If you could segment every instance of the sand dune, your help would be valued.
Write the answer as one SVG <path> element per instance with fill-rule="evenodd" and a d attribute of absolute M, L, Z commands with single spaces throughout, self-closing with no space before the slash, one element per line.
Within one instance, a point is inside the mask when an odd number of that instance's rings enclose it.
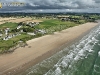
<path fill-rule="evenodd" d="M 10 21 L 11 20 L 15 20 L 17 18 L 4 18 L 0 17 L 0 25 L 5 23 L 6 22 Z"/>
<path fill-rule="evenodd" d="M 64 30 L 60 32 L 57 32 L 51 35 L 47 35 L 42 37 L 31 40 L 30 40 L 26 43 L 28 43 L 28 46 L 24 48 L 20 48 L 16 50 L 14 50 L 16 51 L 10 54 L 5 54 L 0 56 L 0 74 L 3 75 L 16 75 L 16 73 L 20 73 L 18 72 L 22 71 L 31 66 L 34 64 L 35 64 L 43 60 L 44 59 L 45 59 L 55 53 L 56 53 L 57 49 L 63 45 L 67 43 L 67 44 L 71 44 L 69 43 L 74 40 L 91 29 L 92 28 L 96 26 L 98 24 L 96 23 L 88 23 L 81 25 L 77 26 Z"/>
<path fill-rule="evenodd" d="M 6 22 L 10 22 L 17 23 L 29 21 L 31 20 L 32 22 L 32 18 L 4 18 L 0 17 L 0 24 L 2 24 Z M 38 21 L 36 20 L 35 20 L 36 22 Z M 40 22 L 40 21 L 39 20 L 39 22 Z"/>
<path fill-rule="evenodd" d="M 6 23 L 4 22 L 0 22 L 0 25 Z"/>
<path fill-rule="evenodd" d="M 19 18 L 15 20 L 11 20 L 7 22 L 12 22 L 17 23 L 27 21 L 32 20 L 32 18 Z"/>
<path fill-rule="evenodd" d="M 30 21 L 25 21 L 28 22 L 44 22 L 40 20 L 28 20 Z"/>

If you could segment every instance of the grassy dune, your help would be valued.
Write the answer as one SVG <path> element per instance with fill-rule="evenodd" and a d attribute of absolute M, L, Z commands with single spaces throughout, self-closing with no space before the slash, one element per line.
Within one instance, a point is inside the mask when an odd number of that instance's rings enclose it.
<path fill-rule="evenodd" d="M 80 25 L 74 22 L 67 21 L 63 21 L 56 19 L 43 19 L 42 21 L 44 22 L 42 22 L 38 25 L 35 26 L 35 30 L 36 29 L 43 29 L 48 33 L 46 34 L 51 34 L 57 31 L 60 31 L 74 26 L 78 25 Z M 19 43 L 19 41 L 27 42 L 25 41 L 38 37 L 42 36 L 43 35 L 39 33 L 38 35 L 38 33 L 34 36 L 28 35 L 27 32 L 23 34 L 21 32 L 21 35 L 14 37 L 6 41 L 2 40 L 0 40 L 0 51 L 1 53 L 7 51 L 11 48 L 17 46 Z M 8 22 L 9 23 L 5 23 L 1 25 L 0 24 L 0 29 L 11 28 L 9 29 L 14 30 L 18 25 L 18 23 L 14 23 Z M 30 30 L 30 27 L 27 27 L 28 30 Z M 31 31 L 33 29 L 34 32 L 34 28 L 32 28 L 31 27 Z M 25 30 L 25 27 L 24 28 Z"/>
<path fill-rule="evenodd" d="M 2 40 L 0 40 L 0 52 L 3 53 L 9 51 L 10 48 L 15 47 L 19 44 L 22 44 L 18 41 L 23 41 L 24 45 L 26 41 L 32 38 L 32 36 L 26 34 L 22 34 L 18 36 L 17 36 L 6 41 Z"/>

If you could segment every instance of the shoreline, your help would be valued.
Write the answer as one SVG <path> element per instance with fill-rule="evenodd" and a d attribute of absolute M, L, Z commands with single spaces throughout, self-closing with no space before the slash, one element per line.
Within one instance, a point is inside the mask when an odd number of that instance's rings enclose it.
<path fill-rule="evenodd" d="M 81 25 L 70 28 L 67 29 L 60 32 L 57 32 L 51 35 L 48 35 L 38 38 L 28 41 L 29 46 L 24 48 L 20 48 L 16 50 L 14 50 L 16 51 L 10 54 L 1 55 L 0 58 L 0 63 L 1 61 L 0 66 L 1 66 L 0 69 L 0 74 L 5 75 L 18 75 L 23 71 L 32 66 L 40 62 L 45 59 L 46 59 L 56 53 L 62 49 L 66 46 L 68 46 L 80 39 L 88 33 L 95 27 L 99 25 L 96 25 L 99 23 L 88 23 Z M 78 34 L 75 35 L 75 33 L 76 33 Z M 80 30 L 78 31 L 75 30 Z M 86 29 L 83 29 L 84 28 Z M 74 30 L 74 33 L 73 32 Z M 40 47 L 42 48 L 39 48 Z"/>

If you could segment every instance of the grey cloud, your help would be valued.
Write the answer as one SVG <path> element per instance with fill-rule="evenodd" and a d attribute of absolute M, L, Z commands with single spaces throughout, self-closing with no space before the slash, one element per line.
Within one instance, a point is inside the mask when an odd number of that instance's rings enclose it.
<path fill-rule="evenodd" d="M 95 0 L 96 3 L 100 3 L 100 0 Z"/>
<path fill-rule="evenodd" d="M 32 11 L 36 10 L 41 9 L 47 10 L 45 9 L 53 9 L 51 10 L 60 9 L 58 10 L 63 9 L 72 9 L 72 10 L 76 9 L 74 10 L 81 9 L 79 10 L 84 9 L 82 10 L 88 9 L 89 10 L 93 8 L 94 9 L 100 8 L 99 6 L 100 4 L 100 0 L 8 0 L 10 1 L 7 0 L 3 1 L 5 0 L 0 0 L 0 2 L 25 2 L 26 4 L 26 6 L 20 7 L 11 7 L 7 8 L 9 7 L 4 7 L 1 9 L 0 10 L 1 11 L 14 11 L 29 10 L 34 10 Z"/>
<path fill-rule="evenodd" d="M 54 9 L 59 8 L 59 9 L 63 8 L 61 9 L 66 8 L 72 9 L 73 7 L 73 9 L 86 8 L 94 8 L 95 6 L 95 8 L 99 7 L 100 1 L 100 0 L 73 0 L 75 1 L 71 0 L 8 0 L 10 1 L 6 0 L 5 2 L 22 2 L 28 3 L 29 6 L 32 6 L 33 3 L 33 6 L 34 4 L 33 9 L 36 4 L 37 8 L 37 9 L 41 7 L 42 9 L 43 7 L 41 6 L 45 6 L 45 8 L 49 9 L 50 8 Z M 5 1 L 1 0 L 1 2 L 3 2 Z M 36 8 L 36 7 L 35 6 L 35 8 Z"/>

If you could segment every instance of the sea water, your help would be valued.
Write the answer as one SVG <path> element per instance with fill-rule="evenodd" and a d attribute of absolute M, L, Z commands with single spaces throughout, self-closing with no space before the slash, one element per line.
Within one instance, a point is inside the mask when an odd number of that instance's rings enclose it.
<path fill-rule="evenodd" d="M 87 35 L 82 38 L 82 39 L 69 47 L 67 47 L 54 55 L 51 57 L 36 65 L 30 68 L 23 73 L 25 75 L 25 74 L 28 75 L 100 75 L 100 26 L 99 26 L 93 30 Z"/>

